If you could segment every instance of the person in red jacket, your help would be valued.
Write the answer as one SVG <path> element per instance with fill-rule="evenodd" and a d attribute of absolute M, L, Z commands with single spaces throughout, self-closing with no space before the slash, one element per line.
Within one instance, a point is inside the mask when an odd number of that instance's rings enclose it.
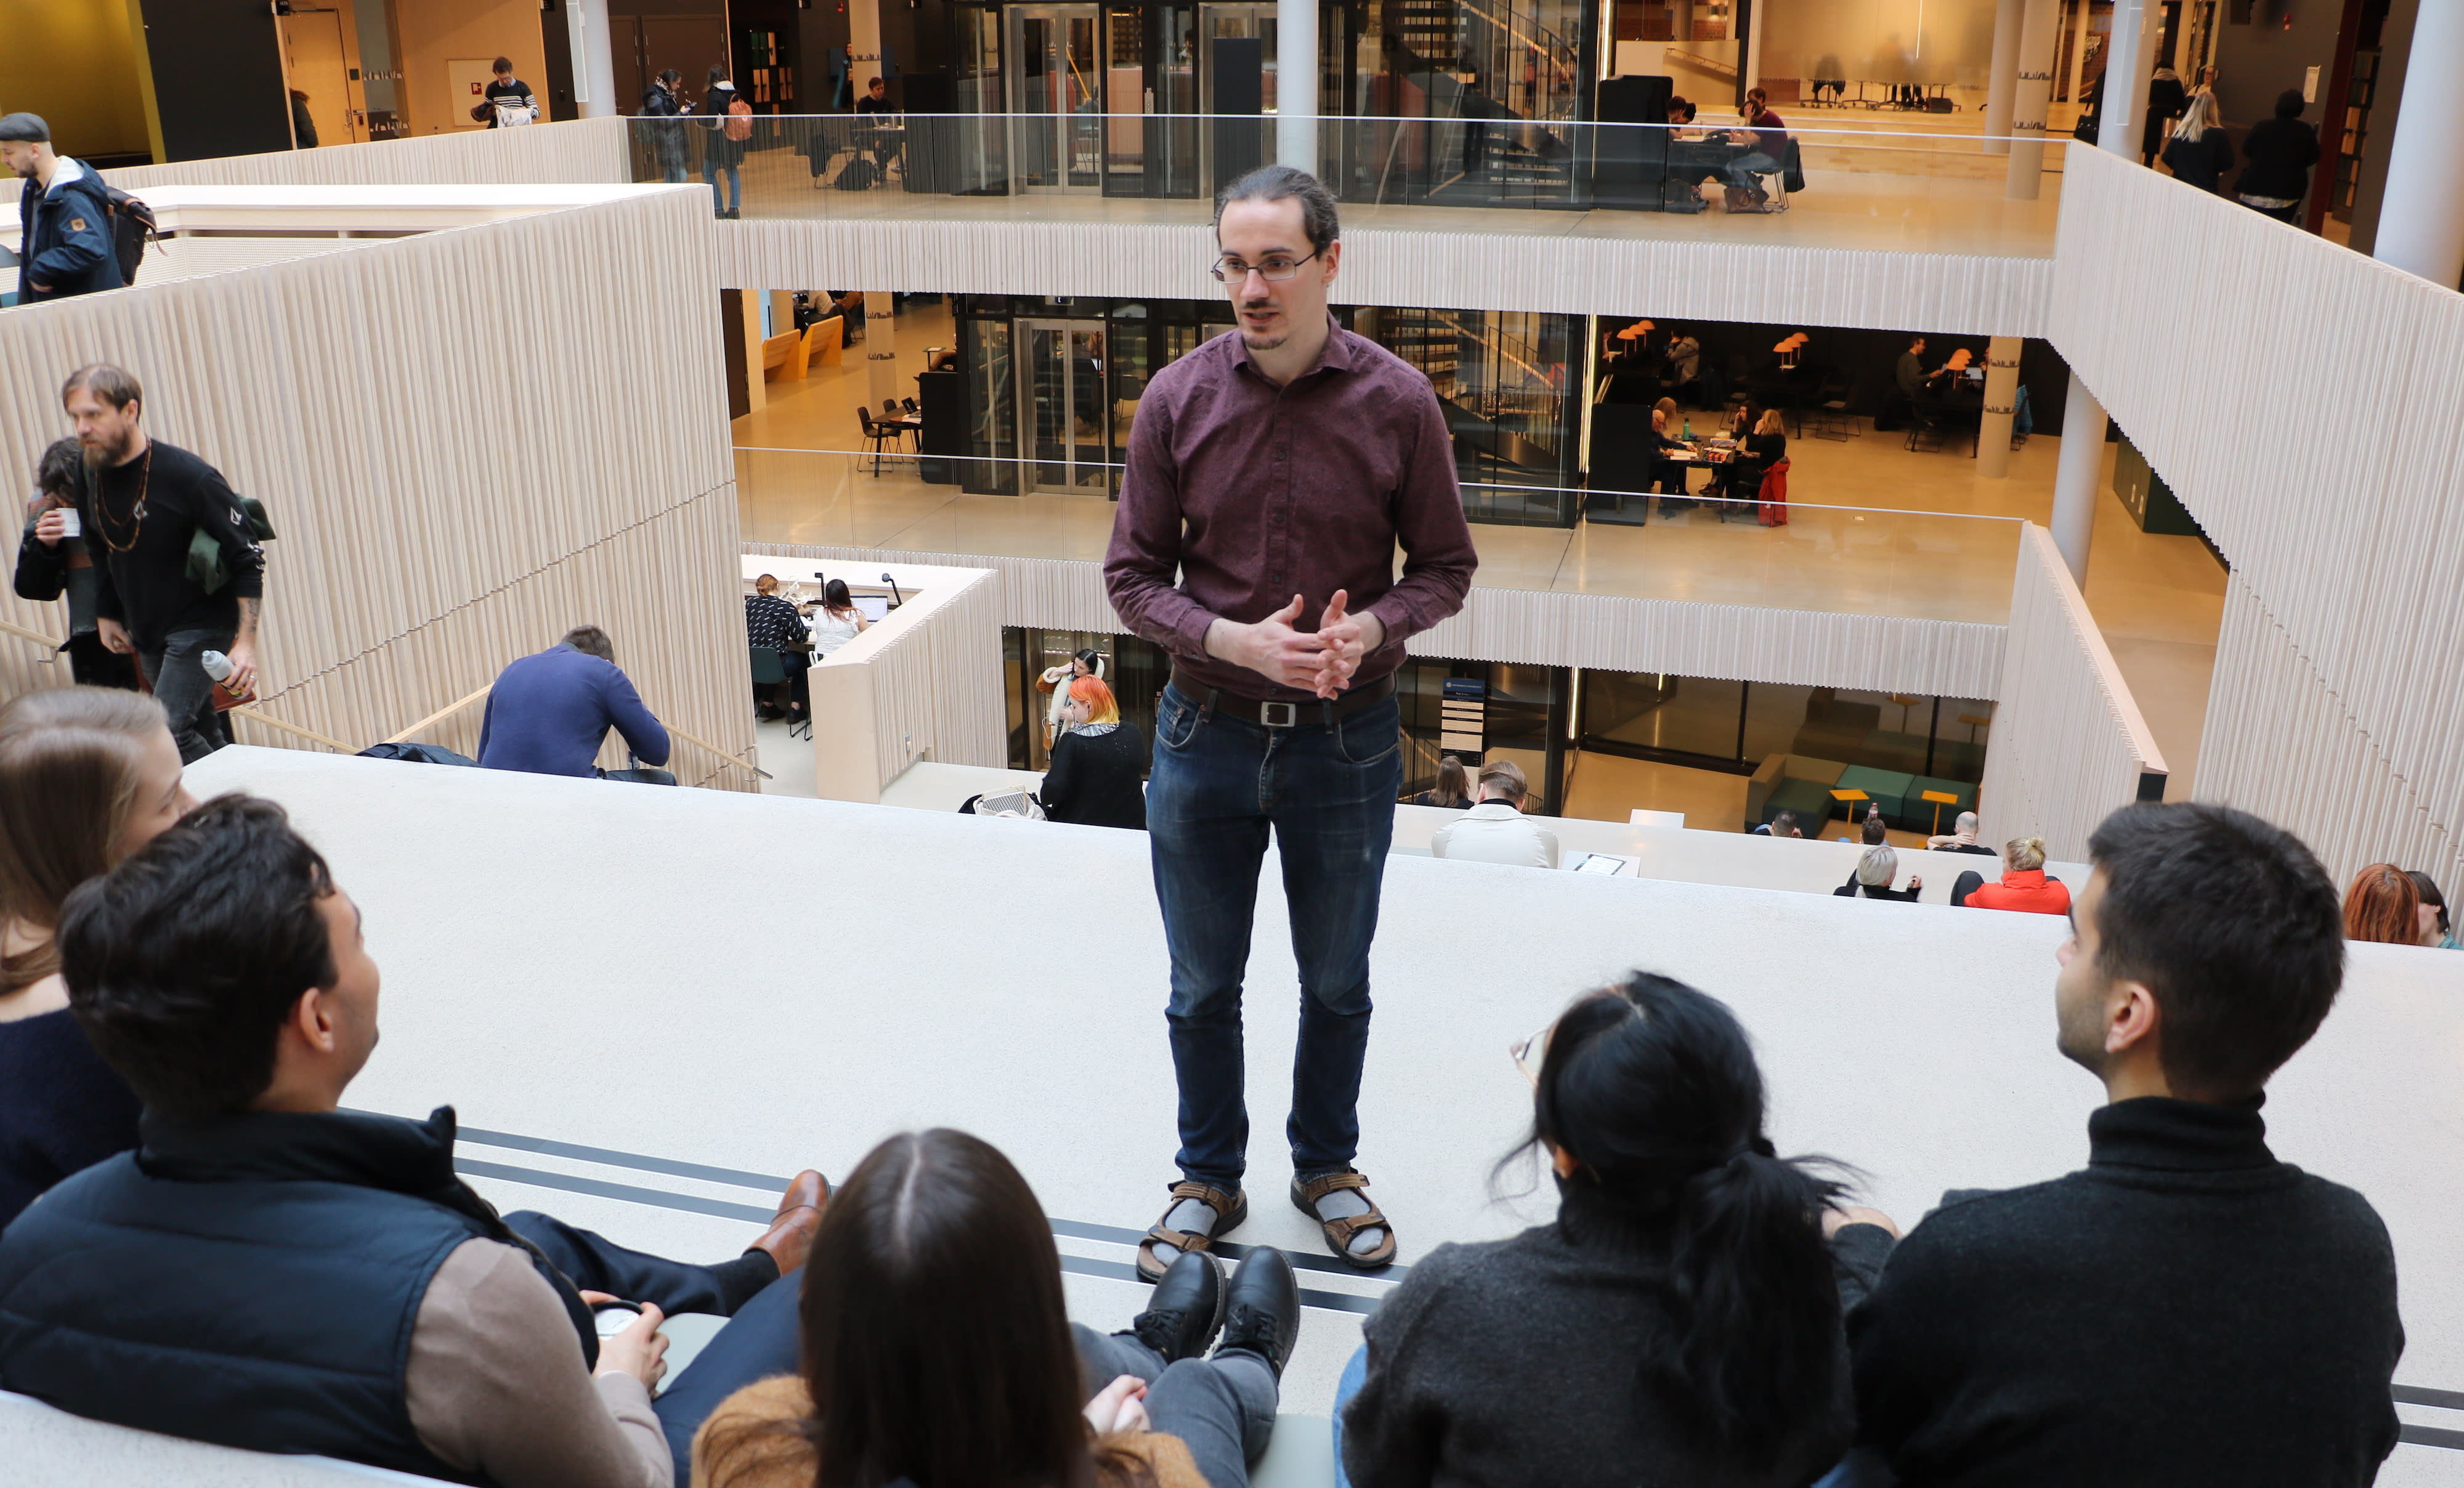
<path fill-rule="evenodd" d="M 2041 836 L 2012 839 L 2004 847 L 2005 869 L 1998 884 L 1986 885 L 1979 873 L 1964 871 L 1954 883 L 1950 901 L 1951 905 L 2061 915 L 2070 912 L 2071 891 L 2060 880 L 2048 878 L 2044 872 L 2045 849 Z"/>

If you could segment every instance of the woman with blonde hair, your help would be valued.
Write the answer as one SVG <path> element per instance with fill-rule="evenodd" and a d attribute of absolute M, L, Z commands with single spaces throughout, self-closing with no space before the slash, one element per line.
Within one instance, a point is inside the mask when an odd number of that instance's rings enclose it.
<path fill-rule="evenodd" d="M 1108 684 L 1095 676 L 1081 676 L 1068 684 L 1063 733 L 1053 741 L 1050 765 L 1039 796 L 1049 820 L 1144 831 L 1147 825 L 1142 783 L 1149 759 L 1140 731 L 1120 719 L 1117 703 Z"/>
<path fill-rule="evenodd" d="M 2189 98 L 2185 112 L 2166 142 L 2160 158 L 2177 179 L 2210 193 L 2218 192 L 2223 176 L 2233 165 L 2233 150 L 2213 94 L 2204 90 Z"/>
<path fill-rule="evenodd" d="M 2054 914 L 2068 914 L 2071 903 L 2070 889 L 2060 880 L 2048 878 L 2043 868 L 2046 859 L 2044 840 L 2039 836 L 2012 839 L 2003 849 L 2005 869 L 1996 885 L 1984 885 L 1980 874 L 1964 871 L 1954 883 L 1950 903 L 1955 906 Z"/>
<path fill-rule="evenodd" d="M 2409 873 L 2387 863 L 2367 865 L 2356 875 L 2346 892 L 2343 908 L 2346 940 L 2413 946 L 2423 945 L 2418 886 Z"/>
<path fill-rule="evenodd" d="M 138 1103 L 119 1077 L 102 1062 L 73 1018 L 54 939 L 60 907 L 72 889 L 105 872 L 169 826 L 196 804 L 182 785 L 182 761 L 160 705 L 150 696 L 117 689 L 78 687 L 28 693 L 0 708 L 0 1227 L 63 1177 L 136 1145 Z"/>

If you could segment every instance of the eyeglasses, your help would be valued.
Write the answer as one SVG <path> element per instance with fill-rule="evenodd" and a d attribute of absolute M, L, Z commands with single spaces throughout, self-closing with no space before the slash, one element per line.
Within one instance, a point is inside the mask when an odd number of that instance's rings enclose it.
<path fill-rule="evenodd" d="M 1250 266 L 1235 256 L 1225 255 L 1209 272 L 1219 281 L 1233 285 L 1243 281 L 1253 270 L 1267 282 L 1284 282 L 1294 278 L 1302 266 L 1320 255 L 1313 251 L 1309 255 L 1296 260 L 1287 255 L 1270 255 L 1258 265 Z"/>

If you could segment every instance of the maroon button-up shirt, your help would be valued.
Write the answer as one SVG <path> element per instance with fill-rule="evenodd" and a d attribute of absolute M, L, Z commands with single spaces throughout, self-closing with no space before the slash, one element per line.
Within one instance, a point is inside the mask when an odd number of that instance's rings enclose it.
<path fill-rule="evenodd" d="M 1459 492 L 1449 432 L 1436 394 L 1423 374 L 1364 338 L 1332 325 L 1319 364 L 1281 388 L 1256 369 L 1237 330 L 1210 340 L 1155 376 L 1138 406 L 1105 575 L 1110 599 L 1131 631 L 1169 650 L 1177 672 L 1199 684 L 1258 701 L 1302 701 L 1311 695 L 1207 654 L 1204 637 L 1216 618 L 1254 624 L 1304 596 L 1297 629 L 1316 628 L 1334 589 L 1346 589 L 1350 612 L 1374 614 L 1384 626 L 1384 641 L 1362 660 L 1352 685 L 1375 683 L 1401 666 L 1405 640 L 1459 611 L 1478 563 Z M 1403 549 L 1402 576 L 1394 577 L 1397 543 Z"/>

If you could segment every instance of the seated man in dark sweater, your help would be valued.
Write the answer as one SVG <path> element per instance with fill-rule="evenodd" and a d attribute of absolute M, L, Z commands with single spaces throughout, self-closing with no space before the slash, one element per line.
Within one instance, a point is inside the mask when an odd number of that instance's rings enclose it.
<path fill-rule="evenodd" d="M 455 1175 L 451 1108 L 421 1121 L 338 1108 L 377 1043 L 381 977 L 362 937 L 360 911 L 275 804 L 234 794 L 209 802 L 68 897 L 57 934 L 72 1013 L 99 1051 L 143 1101 L 138 1146 L 63 1179 L 0 1232 L 0 1387 L 104 1421 L 263 1452 L 323 1455 L 429 1477 L 512 1488 L 671 1488 L 700 1419 L 737 1387 L 797 1367 L 799 1271 L 820 1227 L 826 1185 L 809 1170 L 791 1182 L 769 1229 L 737 1258 L 696 1266 L 639 1254 L 539 1214 L 500 1214 Z M 733 1319 L 654 1403 L 665 1366 L 662 1311 L 717 1312 Z M 639 1308 L 600 1338 L 593 1309 L 621 1300 Z"/>
<path fill-rule="evenodd" d="M 2088 1168 L 2053 1182 L 1946 1203 L 1898 1246 L 1869 1302 L 1849 1319 L 1861 1442 L 1880 1452 L 1906 1485 L 2367 1485 L 2399 1437 L 2389 1387 L 2403 1345 L 2390 1238 L 2361 1194 L 2276 1160 L 2264 1140 L 2262 1084 L 2318 1029 L 2340 990 L 2344 952 L 2335 887 L 2303 843 L 2255 817 L 2218 806 L 2137 804 L 2113 813 L 2089 841 L 2094 872 L 2074 905 L 2056 986 L 2059 1050 L 2102 1079 L 2111 1103 L 2091 1116 Z"/>
<path fill-rule="evenodd" d="M 668 732 L 644 705 L 631 682 L 613 661 L 612 644 L 599 627 L 586 625 L 574 628 L 554 648 L 510 663 L 494 685 L 485 705 L 477 762 L 483 768 L 589 777 L 607 731 L 615 728 L 643 765 L 664 766 L 672 748 Z"/>

